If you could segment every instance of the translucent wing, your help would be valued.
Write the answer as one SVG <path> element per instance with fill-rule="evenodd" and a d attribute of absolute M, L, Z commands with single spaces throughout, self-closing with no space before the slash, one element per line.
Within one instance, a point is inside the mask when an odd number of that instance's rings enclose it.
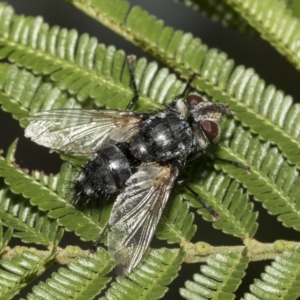
<path fill-rule="evenodd" d="M 38 144 L 54 149 L 63 151 L 67 153 L 80 153 L 84 154 L 94 152 L 109 137 L 119 142 L 124 142 L 128 140 L 137 133 L 138 128 L 137 124 L 140 120 L 142 116 L 132 112 L 127 112 L 112 110 L 93 110 L 71 109 L 64 109 L 60 110 L 52 110 L 37 113 L 27 118 L 30 122 L 29 126 L 25 129 L 25 136 L 30 138 Z"/>
<path fill-rule="evenodd" d="M 127 180 L 125 189 L 117 198 L 114 204 L 109 222 L 110 230 L 108 236 L 108 248 L 111 256 L 117 264 L 116 269 L 117 274 L 122 276 L 130 273 L 140 261 L 148 247 L 167 201 L 175 180 L 178 175 L 178 169 L 165 166 L 161 166 L 155 163 L 149 163 L 141 166 L 138 171 Z"/>

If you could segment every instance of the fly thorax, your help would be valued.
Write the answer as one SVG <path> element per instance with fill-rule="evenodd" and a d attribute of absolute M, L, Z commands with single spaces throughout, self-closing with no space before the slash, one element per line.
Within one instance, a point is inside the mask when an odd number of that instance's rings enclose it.
<path fill-rule="evenodd" d="M 147 161 L 166 162 L 175 158 L 184 158 L 191 152 L 191 148 L 193 145 L 193 138 L 192 131 L 188 122 L 177 110 L 171 110 L 173 111 L 162 112 L 149 117 L 148 119 L 143 121 L 140 125 L 140 129 L 139 134 L 132 139 L 130 144 L 132 153 L 136 158 L 142 161 Z"/>

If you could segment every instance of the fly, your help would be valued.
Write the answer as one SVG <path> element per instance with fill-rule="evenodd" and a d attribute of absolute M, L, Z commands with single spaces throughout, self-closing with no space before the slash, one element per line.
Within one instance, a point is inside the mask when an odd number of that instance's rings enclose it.
<path fill-rule="evenodd" d="M 186 91 L 175 98 L 165 110 L 152 113 L 134 112 L 130 111 L 139 97 L 133 74 L 132 62 L 134 58 L 130 55 L 128 59 L 135 96 L 128 105 L 126 111 L 109 110 L 62 109 L 40 112 L 28 117 L 29 124 L 25 131 L 25 136 L 30 138 L 38 144 L 70 154 L 92 154 L 74 181 L 74 188 L 73 205 L 84 204 L 93 198 L 99 199 L 113 195 L 118 195 L 114 203 L 108 223 L 108 248 L 110 255 L 116 264 L 117 275 L 127 275 L 135 268 L 142 258 L 149 245 L 175 182 L 179 174 L 189 162 L 205 154 L 208 145 L 219 141 L 221 131 L 219 125 L 223 114 L 232 115 L 231 111 L 224 105 L 206 101 L 197 93 L 190 93 L 185 97 Z"/>

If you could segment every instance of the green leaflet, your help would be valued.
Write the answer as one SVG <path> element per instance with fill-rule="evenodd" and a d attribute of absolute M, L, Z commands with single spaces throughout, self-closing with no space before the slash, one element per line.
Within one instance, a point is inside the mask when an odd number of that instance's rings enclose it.
<path fill-rule="evenodd" d="M 25 117 L 36 112 L 50 109 L 63 108 L 77 108 L 81 107 L 74 98 L 68 96 L 68 94 L 63 92 L 54 85 L 49 82 L 44 82 L 42 76 L 35 76 L 29 72 L 23 69 L 19 69 L 16 65 L 7 66 L 1 65 L 1 74 L 5 74 L 5 78 L 1 82 L 2 91 L 0 94 L 0 102 L 2 105 L 2 109 L 12 114 L 14 118 L 21 121 L 22 125 L 26 123 Z"/>
<path fill-rule="evenodd" d="M 185 299 L 191 300 L 196 299 L 235 299 L 234 293 L 237 289 L 241 281 L 245 274 L 245 270 L 249 262 L 249 258 L 247 255 L 247 249 L 245 249 L 239 255 L 230 251 L 227 255 L 220 255 L 218 254 L 213 258 L 208 259 L 206 264 L 200 267 L 201 274 L 197 273 L 193 275 L 193 281 L 188 280 L 185 284 L 185 288 L 180 288 L 180 295 Z"/>
<path fill-rule="evenodd" d="M 52 278 L 44 282 L 41 282 L 37 285 L 33 287 L 33 292 L 27 295 L 27 299 L 39 299 L 41 296 L 45 299 L 51 299 L 55 298 L 64 299 L 93 300 L 97 296 L 110 280 L 111 278 L 105 276 L 112 270 L 112 264 L 108 254 L 104 249 L 99 249 L 96 253 L 88 258 L 83 258 L 79 257 L 76 262 L 68 264 L 67 267 L 61 268 L 56 272 L 52 274 Z"/>
<path fill-rule="evenodd" d="M 120 299 L 161 299 L 169 288 L 165 287 L 177 276 L 180 269 L 180 266 L 183 261 L 184 256 L 184 252 L 181 250 L 174 252 L 169 249 L 163 248 L 157 250 L 151 250 L 145 257 L 137 267 L 132 274 L 127 277 L 117 277 L 115 281 L 104 295 L 106 296 L 99 299 L 106 300 L 111 299 L 115 300 Z"/>
<path fill-rule="evenodd" d="M 253 237 L 257 229 L 258 225 L 256 221 L 258 215 L 257 212 L 253 212 L 253 203 L 249 202 L 247 195 L 243 192 L 238 183 L 231 180 L 222 173 L 213 171 L 213 170 L 201 162 L 193 165 L 187 177 L 191 178 L 189 181 L 189 186 L 203 199 L 210 205 L 219 216 L 219 217 L 213 224 L 214 227 L 221 230 L 225 233 L 233 235 L 244 239 L 245 238 Z M 212 221 L 213 218 L 210 212 L 202 206 L 199 200 L 195 199 L 193 195 L 185 193 L 183 197 L 189 200 L 192 206 L 198 208 L 197 212 L 203 215 L 203 218 L 207 220 Z M 206 171 L 200 172 L 198 171 L 202 169 Z M 245 169 L 241 172 L 245 173 Z"/>
<path fill-rule="evenodd" d="M 62 230 L 57 235 L 56 240 L 51 251 L 48 251 L 44 257 L 39 256 L 35 252 L 37 251 L 21 250 L 16 247 L 13 252 L 10 252 L 11 257 L 8 259 L 2 259 L 0 263 L 1 268 L 0 277 L 0 299 L 11 299 L 15 295 L 19 293 L 21 289 L 25 287 L 29 283 L 37 277 L 44 271 L 46 266 L 48 266 L 53 263 L 53 259 L 57 252 L 57 247 L 58 243 L 62 236 Z M 7 232 L 4 237 L 7 238 Z"/>
<path fill-rule="evenodd" d="M 171 196 L 165 209 L 156 231 L 156 234 L 159 239 L 167 240 L 169 244 L 170 243 L 179 243 L 190 240 L 194 235 L 196 231 L 197 227 L 193 222 L 194 220 L 194 214 L 191 212 L 189 212 L 189 205 L 187 201 L 183 201 L 182 195 L 175 196 L 177 197 Z"/>
<path fill-rule="evenodd" d="M 186 5 L 191 7 L 196 10 L 210 17 L 214 21 L 218 21 L 224 26 L 231 27 L 243 33 L 257 34 L 253 28 L 229 5 L 225 1 L 211 0 L 179 0 Z"/>
<path fill-rule="evenodd" d="M 294 16 L 298 18 L 299 20 L 300 14 L 300 5 L 299 1 L 295 0 L 288 0 L 287 3 L 288 4 L 287 7 L 289 10 L 290 8 Z"/>
<path fill-rule="evenodd" d="M 262 38 L 266 40 L 271 44 L 299 70 L 300 70 L 300 66 L 299 45 L 298 41 L 300 36 L 299 29 L 300 31 L 300 20 L 294 16 L 292 10 L 286 9 L 286 4 L 284 1 L 272 0 L 259 1 L 247 0 L 226 0 L 226 3 L 232 7 L 260 33 Z M 295 5 L 297 4 L 292 4 L 292 8 L 296 14 L 300 8 Z"/>
<path fill-rule="evenodd" d="M 48 218 L 46 213 L 39 211 L 34 207 L 30 206 L 29 202 L 19 195 L 17 196 L 10 192 L 8 188 L 1 181 L 0 188 L 0 217 L 2 224 L 9 228 L 14 230 L 13 236 L 22 239 L 23 242 L 28 243 L 35 243 L 45 245 L 52 245 L 57 237 L 57 233 L 59 228 L 57 222 Z"/>
<path fill-rule="evenodd" d="M 283 254 L 276 257 L 274 261 L 270 265 L 266 267 L 265 272 L 261 275 L 261 279 L 256 279 L 254 283 L 250 285 L 250 289 L 251 293 L 246 293 L 242 299 L 246 300 L 259 299 L 296 299 L 299 297 L 300 289 L 299 281 L 300 275 L 300 250 L 299 248 L 294 251 L 287 251 Z"/>
<path fill-rule="evenodd" d="M 242 127 L 236 128 L 232 121 L 226 121 L 224 125 L 225 130 L 224 135 L 224 143 L 220 144 L 219 149 L 216 153 L 219 157 L 225 156 L 226 158 L 230 157 L 234 160 L 251 167 L 251 172 L 247 174 L 241 169 L 228 164 L 221 164 L 217 162 L 216 165 L 240 182 L 246 187 L 248 192 L 253 195 L 255 199 L 262 202 L 264 207 L 273 215 L 278 215 L 278 220 L 282 222 L 286 227 L 292 227 L 297 230 L 300 230 L 300 204 L 299 193 L 300 185 L 299 172 L 297 168 L 289 164 L 281 155 L 277 147 L 271 145 L 271 143 L 261 141 L 258 136 L 253 136 L 249 130 L 246 130 Z"/>
<path fill-rule="evenodd" d="M 1 280 L 0 286 L 1 288 L 0 299 L 12 299 L 13 296 L 19 293 L 21 289 L 25 287 L 27 282 L 29 282 L 39 275 L 39 268 L 44 265 L 44 260 L 37 255 L 29 251 L 23 251 L 23 253 L 18 256 L 13 257 L 11 260 L 3 260 L 0 262 L 1 270 L 0 276 Z"/>

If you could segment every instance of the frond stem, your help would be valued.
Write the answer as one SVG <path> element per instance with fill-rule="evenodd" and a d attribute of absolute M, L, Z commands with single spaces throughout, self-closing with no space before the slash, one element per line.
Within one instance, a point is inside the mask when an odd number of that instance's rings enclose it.
<path fill-rule="evenodd" d="M 248 238 L 243 240 L 244 245 L 240 246 L 212 246 L 204 242 L 198 242 L 194 244 L 186 241 L 181 244 L 185 250 L 186 254 L 184 261 L 187 263 L 191 263 L 206 262 L 208 258 L 215 256 L 217 254 L 225 254 L 229 252 L 235 252 L 238 254 L 240 254 L 246 246 L 248 249 L 248 254 L 250 261 L 254 261 L 273 260 L 277 255 L 281 254 L 286 251 L 290 250 L 291 251 L 295 249 L 300 246 L 300 242 L 289 241 L 283 240 L 278 240 L 273 243 L 262 243 L 254 239 Z M 173 251 L 178 251 L 178 249 L 174 249 Z"/>
<path fill-rule="evenodd" d="M 278 240 L 273 243 L 262 243 L 254 239 L 244 239 L 244 245 L 238 246 L 212 246 L 204 242 L 193 243 L 185 241 L 181 244 L 186 253 L 185 256 L 184 262 L 189 263 L 193 263 L 206 262 L 208 258 L 212 257 L 217 254 L 224 254 L 231 252 L 241 253 L 245 247 L 248 247 L 248 254 L 251 261 L 255 261 L 272 260 L 278 255 L 288 250 L 294 250 L 298 247 L 300 247 L 300 242 L 282 240 Z M 61 265 L 65 265 L 76 261 L 78 257 L 89 257 L 93 254 L 88 250 L 83 250 L 76 246 L 68 246 L 65 248 L 58 247 L 53 262 Z M 17 246 L 15 247 L 6 247 L 2 257 L 5 260 L 9 260 L 15 256 L 19 256 L 24 251 L 32 251 L 40 257 L 48 258 L 52 250 L 38 250 L 31 247 Z M 181 250 L 179 248 L 169 249 L 175 253 Z"/>

